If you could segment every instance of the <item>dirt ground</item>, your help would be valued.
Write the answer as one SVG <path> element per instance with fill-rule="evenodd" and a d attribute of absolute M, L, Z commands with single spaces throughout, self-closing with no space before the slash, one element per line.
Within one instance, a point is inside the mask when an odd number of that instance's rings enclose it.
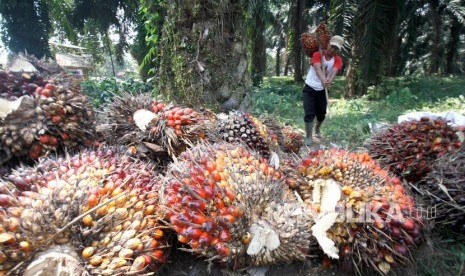
<path fill-rule="evenodd" d="M 204 259 L 195 257 L 188 253 L 176 251 L 178 252 L 174 252 L 174 258 L 157 273 L 157 275 L 164 276 L 298 276 L 302 275 L 329 276 L 338 276 L 349 275 L 336 268 L 323 268 L 319 258 L 311 259 L 301 262 L 295 262 L 290 264 L 272 265 L 274 266 L 245 269 L 237 271 L 219 268 L 218 266 L 212 265 L 209 268 L 209 265 Z"/>

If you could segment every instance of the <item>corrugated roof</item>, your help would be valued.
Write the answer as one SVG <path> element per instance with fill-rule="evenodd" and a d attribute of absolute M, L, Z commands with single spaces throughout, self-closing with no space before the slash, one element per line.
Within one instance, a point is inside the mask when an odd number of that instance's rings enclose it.
<path fill-rule="evenodd" d="M 61 67 L 74 68 L 91 68 L 92 66 L 92 60 L 91 56 L 85 55 L 87 56 L 62 53 L 56 53 L 55 57 L 56 61 Z"/>

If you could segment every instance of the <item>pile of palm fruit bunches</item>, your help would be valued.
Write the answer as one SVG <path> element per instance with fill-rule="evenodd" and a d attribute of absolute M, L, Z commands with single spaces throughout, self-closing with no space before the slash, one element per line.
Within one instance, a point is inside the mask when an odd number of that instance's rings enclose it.
<path fill-rule="evenodd" d="M 23 160 L 28 159 L 34 160 L 50 151 L 64 148 L 71 149 L 92 143 L 94 138 L 95 121 L 92 109 L 86 97 L 80 90 L 79 84 L 69 77 L 63 74 L 58 74 L 46 79 L 36 73 L 14 73 L 0 70 L 0 165 L 15 157 Z"/>
<path fill-rule="evenodd" d="M 152 156 L 162 157 L 179 155 L 191 145 L 198 141 L 205 141 L 216 142 L 222 140 L 231 143 L 244 143 L 252 149 L 257 150 L 263 157 L 268 157 L 271 151 L 276 151 L 279 144 L 284 152 L 297 152 L 300 148 L 301 134 L 295 129 L 289 126 L 283 128 L 277 123 L 273 123 L 278 126 L 273 130 L 268 130 L 264 122 L 251 114 L 238 111 L 232 111 L 227 114 L 216 114 L 207 110 L 195 110 L 191 108 L 170 103 L 165 103 L 161 100 L 153 98 L 149 95 L 142 95 L 134 96 L 127 93 L 115 98 L 114 102 L 104 108 L 103 114 L 99 117 L 97 129 L 101 137 L 105 137 L 106 141 L 112 144 L 126 145 L 141 153 L 150 152 Z M 278 129 L 280 134 L 279 139 L 276 134 Z"/>
<path fill-rule="evenodd" d="M 305 260 L 310 255 L 320 254 L 336 260 L 343 268 L 360 273 L 373 270 L 385 275 L 396 267 L 410 264 L 412 250 L 422 242 L 424 221 L 418 214 L 413 200 L 400 179 L 425 173 L 423 192 L 446 216 L 438 217 L 437 224 L 463 228 L 463 149 L 454 150 L 459 144 L 452 134 L 455 130 L 437 120 L 423 120 L 395 126 L 383 136 L 374 136 L 368 154 L 335 149 L 312 151 L 302 158 L 297 156 L 302 142 L 302 133 L 289 126 L 284 126 L 271 118 L 235 111 L 224 114 L 164 102 L 151 96 L 122 94 L 101 110 L 96 122 L 85 98 L 71 79 L 59 74 L 45 81 L 37 74 L 17 74 L 2 72 L 1 77 L 2 100 L 6 103 L 1 120 L 3 132 L 1 137 L 2 149 L 11 155 L 38 160 L 34 164 L 20 165 L 0 179 L 0 272 L 15 275 L 140 275 L 154 273 L 162 265 L 169 265 L 169 248 L 176 245 L 211 262 L 219 263 L 232 269 Z M 98 138 L 102 146 L 63 154 L 59 152 L 36 159 L 55 147 L 71 148 L 89 143 Z M 375 159 L 408 162 L 401 166 L 410 170 L 396 176 L 379 165 Z M 389 143 L 398 138 L 414 140 L 400 148 L 393 144 L 383 150 L 380 143 Z M 425 166 L 420 160 L 410 162 L 408 156 L 414 151 L 423 157 L 434 156 Z M 280 154 L 280 162 L 270 162 L 273 151 Z M 175 244 L 171 235 L 179 241 Z"/>
<path fill-rule="evenodd" d="M 424 117 L 419 120 L 406 121 L 393 125 L 369 139 L 366 145 L 371 156 L 391 171 L 407 181 L 422 200 L 428 213 L 429 221 L 440 227 L 445 227 L 459 233 L 465 233 L 465 196 L 464 192 L 463 147 L 464 133 L 463 128 L 449 125 L 447 121 L 441 118 L 435 119 Z"/>

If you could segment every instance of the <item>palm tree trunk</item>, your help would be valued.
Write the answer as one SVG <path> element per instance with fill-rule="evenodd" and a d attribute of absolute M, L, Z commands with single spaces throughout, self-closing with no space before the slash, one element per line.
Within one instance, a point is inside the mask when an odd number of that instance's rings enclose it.
<path fill-rule="evenodd" d="M 242 2 L 238 0 L 225 0 L 219 2 L 215 0 L 194 0 L 190 1 L 174 0 L 166 1 L 167 13 L 160 41 L 160 64 L 158 72 L 158 89 L 169 98 L 185 104 L 207 106 L 223 111 L 233 109 L 248 110 L 250 106 L 250 81 L 247 60 L 247 50 L 243 19 L 244 12 Z"/>
<path fill-rule="evenodd" d="M 266 68 L 266 56 L 265 35 L 264 37 L 265 29 L 265 20 L 264 22 L 265 4 L 260 1 L 257 5 L 253 15 L 253 26 L 251 26 L 252 30 L 252 36 L 251 40 L 252 46 L 251 68 L 252 82 L 254 86 L 258 86 L 262 81 L 265 74 Z"/>
<path fill-rule="evenodd" d="M 296 0 L 290 5 L 291 25 L 290 32 L 291 34 L 290 39 L 292 39 L 290 42 L 292 46 L 291 51 L 291 55 L 293 60 L 294 74 L 294 80 L 299 82 L 302 81 L 303 76 L 302 67 L 302 51 L 299 38 L 304 29 L 305 24 L 304 20 L 305 0 Z"/>
<path fill-rule="evenodd" d="M 276 76 L 280 76 L 281 62 L 281 51 L 282 47 L 278 46 L 276 53 L 275 60 L 276 58 L 275 67 L 275 74 Z"/>
<path fill-rule="evenodd" d="M 456 58 L 458 51 L 458 47 L 460 40 L 460 30 L 461 26 L 459 22 L 455 19 L 453 19 L 453 20 L 450 27 L 450 37 L 449 42 L 447 46 L 446 63 L 445 73 L 450 74 L 456 73 L 455 72 L 454 59 Z"/>
<path fill-rule="evenodd" d="M 431 21 L 432 26 L 431 53 L 431 58 L 430 73 L 438 73 L 440 65 L 441 51 L 441 20 L 438 9 L 439 7 L 439 0 L 430 0 L 430 10 L 429 10 Z"/>

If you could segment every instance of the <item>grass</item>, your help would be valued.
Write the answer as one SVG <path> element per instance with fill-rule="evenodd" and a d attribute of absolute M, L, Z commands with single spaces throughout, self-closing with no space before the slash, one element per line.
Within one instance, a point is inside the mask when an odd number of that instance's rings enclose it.
<path fill-rule="evenodd" d="M 370 136 L 368 123 L 381 122 L 395 123 L 398 116 L 409 112 L 422 111 L 440 112 L 450 110 L 465 114 L 465 100 L 464 96 L 465 78 L 451 77 L 398 78 L 385 80 L 381 85 L 369 88 L 367 95 L 356 99 L 346 99 L 342 98 L 345 82 L 345 78 L 339 77 L 329 91 L 330 99 L 330 113 L 322 127 L 322 133 L 326 138 L 343 147 L 352 148 L 361 146 L 364 140 Z M 275 116 L 280 120 L 303 129 L 304 125 L 303 119 L 302 92 L 303 83 L 294 83 L 290 77 L 273 77 L 265 79 L 261 87 L 255 88 L 253 92 L 253 113 L 258 114 L 267 113 Z"/>

